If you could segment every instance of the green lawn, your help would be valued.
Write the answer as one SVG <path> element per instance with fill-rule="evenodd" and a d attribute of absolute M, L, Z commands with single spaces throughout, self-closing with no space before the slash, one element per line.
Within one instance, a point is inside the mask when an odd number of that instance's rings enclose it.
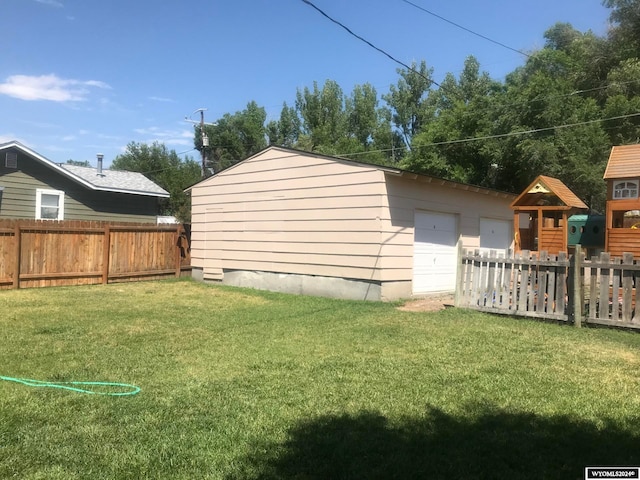
<path fill-rule="evenodd" d="M 104 381 L 130 383 L 142 388 L 137 396 L 101 396 L 0 381 L 0 478 L 51 479 L 92 478 L 259 479 L 582 478 L 586 465 L 640 465 L 640 334 L 604 329 L 583 329 L 452 309 L 436 313 L 399 312 L 393 304 L 368 303 L 286 295 L 206 285 L 184 280 L 176 281 L 0 292 L 0 375 L 52 381 Z"/>

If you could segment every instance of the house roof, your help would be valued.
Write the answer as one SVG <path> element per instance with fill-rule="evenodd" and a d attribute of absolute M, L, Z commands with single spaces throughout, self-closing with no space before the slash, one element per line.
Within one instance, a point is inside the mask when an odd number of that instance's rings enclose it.
<path fill-rule="evenodd" d="M 609 160 L 604 175 L 603 179 L 620 179 L 625 178 L 640 177 L 640 145 L 636 144 L 632 145 L 613 146 L 610 155 Z"/>
<path fill-rule="evenodd" d="M 428 183 L 433 183 L 463 190 L 477 192 L 504 198 L 515 198 L 515 195 L 511 193 L 473 185 L 444 179 L 441 178 L 392 167 L 356 161 L 344 158 L 289 148 L 288 147 L 270 146 L 261 151 L 216 174 L 193 185 L 184 191 L 188 191 L 214 177 L 230 170 L 245 162 L 262 155 L 271 150 L 278 150 L 284 153 L 311 156 L 351 165 L 357 165 L 368 168 L 372 168 L 396 175 Z"/>
<path fill-rule="evenodd" d="M 163 189 L 140 173 L 136 172 L 103 169 L 100 176 L 95 168 L 71 165 L 62 163 L 61 167 L 69 172 L 99 188 L 115 190 L 115 189 L 124 190 L 131 192 L 143 192 L 146 194 L 156 194 L 159 196 L 169 196 L 168 192 Z"/>
<path fill-rule="evenodd" d="M 20 143 L 16 141 L 0 144 L 0 150 L 15 149 L 77 183 L 91 190 L 159 197 L 166 198 L 170 196 L 168 192 L 140 173 L 105 169 L 99 175 L 96 169 L 89 167 L 83 167 L 67 164 L 57 164 Z"/>
<path fill-rule="evenodd" d="M 525 206 L 536 206 L 557 200 L 561 204 L 555 206 L 570 208 L 588 209 L 588 206 L 567 187 L 561 180 L 551 177 L 540 175 L 517 197 L 511 205 L 512 207 Z"/>

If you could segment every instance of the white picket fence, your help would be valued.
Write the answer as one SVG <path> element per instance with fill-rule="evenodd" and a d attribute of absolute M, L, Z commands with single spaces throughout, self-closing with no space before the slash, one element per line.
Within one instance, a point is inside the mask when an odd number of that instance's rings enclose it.
<path fill-rule="evenodd" d="M 460 245 L 455 304 L 459 307 L 495 313 L 571 322 L 577 326 L 587 323 L 634 328 L 640 328 L 640 306 L 636 301 L 636 278 L 640 281 L 640 267 L 631 254 L 624 254 L 623 258 L 611 258 L 607 252 L 587 260 L 581 255 L 568 255 L 563 252 L 556 256 L 543 252 L 522 251 L 515 254 L 498 254 L 494 251 L 486 252 L 463 250 Z M 578 245 L 576 251 L 582 251 Z"/>

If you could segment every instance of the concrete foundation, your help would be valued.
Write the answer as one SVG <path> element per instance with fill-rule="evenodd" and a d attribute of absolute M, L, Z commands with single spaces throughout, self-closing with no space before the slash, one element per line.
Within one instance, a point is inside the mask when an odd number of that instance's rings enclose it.
<path fill-rule="evenodd" d="M 380 283 L 354 279 L 348 279 L 328 277 L 265 272 L 245 271 L 224 271 L 224 284 L 279 292 L 357 300 L 367 300 L 378 301 L 382 299 Z"/>
<path fill-rule="evenodd" d="M 412 281 L 401 281 L 380 283 L 356 279 L 348 279 L 329 277 L 254 271 L 225 270 L 222 282 L 228 285 L 288 293 L 357 300 L 386 301 L 391 301 L 412 298 Z M 192 279 L 199 281 L 213 281 L 204 278 L 202 268 L 192 267 Z"/>
<path fill-rule="evenodd" d="M 193 267 L 192 266 L 191 275 L 194 280 L 201 281 L 205 280 L 204 279 L 203 272 L 203 268 Z"/>
<path fill-rule="evenodd" d="M 412 281 L 395 281 L 393 282 L 386 282 L 382 283 L 381 288 L 381 301 L 393 301 L 403 299 L 407 299 L 412 297 Z"/>

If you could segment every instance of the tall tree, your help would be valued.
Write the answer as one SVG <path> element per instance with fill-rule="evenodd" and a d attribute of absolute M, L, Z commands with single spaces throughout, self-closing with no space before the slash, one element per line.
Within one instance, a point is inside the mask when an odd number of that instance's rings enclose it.
<path fill-rule="evenodd" d="M 361 85 L 356 85 L 345 101 L 345 111 L 347 123 L 346 138 L 341 146 L 343 154 L 358 154 L 357 159 L 363 161 L 379 164 L 391 164 L 395 163 L 393 155 L 396 149 L 401 150 L 401 144 L 397 135 L 393 132 L 391 122 L 391 111 L 386 107 L 380 107 L 376 89 L 369 83 Z"/>
<path fill-rule="evenodd" d="M 150 144 L 132 142 L 127 145 L 125 153 L 117 156 L 112 163 L 111 169 L 139 172 L 159 185 L 170 193 L 170 199 L 161 201 L 161 213 L 165 215 L 174 215 L 180 222 L 190 223 L 190 200 L 183 190 L 201 179 L 200 164 L 189 157 L 182 161 L 174 150 L 168 150 L 165 145 L 157 142 Z"/>
<path fill-rule="evenodd" d="M 285 101 L 278 121 L 273 120 L 268 123 L 266 127 L 267 136 L 269 140 L 269 144 L 287 147 L 296 147 L 299 138 L 301 127 L 301 122 L 294 107 L 289 107 Z"/>
<path fill-rule="evenodd" d="M 465 60 L 464 68 L 458 80 L 449 73 L 445 78 L 437 90 L 432 90 L 427 101 L 425 110 L 431 113 L 431 119 L 423 125 L 422 130 L 414 136 L 411 154 L 408 157 L 406 164 L 410 169 L 484 186 L 493 186 L 495 179 L 495 173 L 492 166 L 495 162 L 492 142 L 487 140 L 471 140 L 479 137 L 490 136 L 494 131 L 495 105 L 494 96 L 501 94 L 501 85 L 491 79 L 486 72 L 481 72 L 479 62 L 471 56 Z"/>
<path fill-rule="evenodd" d="M 305 87 L 302 91 L 298 90 L 296 97 L 296 109 L 301 119 L 301 135 L 299 143 L 304 149 L 330 154 L 340 153 L 340 149 L 346 138 L 348 121 L 345 112 L 345 98 L 342 90 L 336 81 L 327 80 L 321 89 L 315 81 L 312 89 Z"/>
<path fill-rule="evenodd" d="M 621 59 L 636 57 L 640 57 L 640 2 L 637 0 L 603 0 L 603 5 L 611 10 L 609 19 L 613 27 L 609 30 L 609 37 L 615 45 Z"/>
<path fill-rule="evenodd" d="M 205 125 L 205 129 L 208 139 L 208 146 L 203 147 L 201 134 L 199 125 L 195 129 L 195 147 L 201 151 L 204 147 L 208 162 L 208 167 L 216 173 L 258 152 L 266 147 L 266 132 L 265 127 L 266 113 L 263 107 L 258 106 L 255 101 L 250 101 L 245 109 L 232 115 L 228 113 L 216 121 L 214 125 Z"/>
<path fill-rule="evenodd" d="M 429 116 L 426 105 L 427 96 L 432 84 L 433 69 L 427 69 L 426 62 L 422 61 L 419 65 L 412 63 L 411 70 L 400 69 L 396 70 L 400 76 L 397 85 L 391 85 L 389 94 L 382 95 L 392 112 L 392 120 L 402 137 L 406 150 L 411 148 L 413 136 L 421 131 L 426 120 Z"/>
<path fill-rule="evenodd" d="M 574 31 L 567 25 L 557 25 L 545 34 L 549 42 L 544 48 L 532 54 L 525 64 L 507 76 L 506 91 L 498 122 L 502 131 L 516 133 L 520 131 L 534 131 L 530 134 L 516 135 L 504 140 L 499 161 L 500 169 L 497 183 L 499 187 L 515 191 L 525 187 L 536 175 L 545 174 L 560 178 L 580 197 L 598 211 L 604 207 L 605 186 L 602 180 L 607 152 L 612 146 L 600 120 L 603 114 L 598 98 L 600 90 L 596 86 L 600 81 L 589 56 L 595 50 L 583 47 L 590 42 L 589 36 Z"/>

